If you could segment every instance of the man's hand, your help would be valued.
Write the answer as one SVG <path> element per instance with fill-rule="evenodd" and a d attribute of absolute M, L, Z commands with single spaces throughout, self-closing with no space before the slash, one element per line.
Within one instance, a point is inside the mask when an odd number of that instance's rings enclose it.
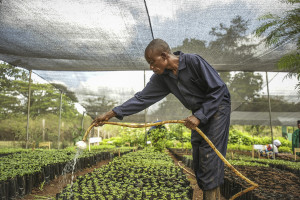
<path fill-rule="evenodd" d="M 185 121 L 184 125 L 188 128 L 190 129 L 194 129 L 200 124 L 200 120 L 196 117 L 193 115 L 192 115 L 188 117 L 183 121 Z"/>
<path fill-rule="evenodd" d="M 92 123 L 93 125 L 94 123 L 96 127 L 99 126 L 105 125 L 102 123 L 106 121 L 107 121 L 111 118 L 116 116 L 116 113 L 112 111 L 110 111 L 106 113 L 98 116 L 99 117 L 96 117 Z"/>

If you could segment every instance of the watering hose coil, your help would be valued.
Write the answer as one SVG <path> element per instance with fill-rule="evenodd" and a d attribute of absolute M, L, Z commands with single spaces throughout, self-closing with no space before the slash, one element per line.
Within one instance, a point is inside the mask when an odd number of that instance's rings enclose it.
<path fill-rule="evenodd" d="M 205 140 L 216 153 L 220 158 L 236 175 L 240 177 L 252 186 L 236 194 L 232 197 L 229 199 L 232 200 L 258 187 L 258 184 L 255 183 L 243 175 L 230 164 L 222 154 L 218 151 L 214 145 L 204 133 L 197 127 L 195 129 Z M 104 124 L 117 125 L 126 127 L 135 128 L 141 128 L 153 126 L 157 126 L 162 125 L 168 123 L 185 123 L 185 121 L 181 120 L 167 120 L 169 121 L 164 121 L 152 123 L 140 124 L 128 124 L 116 122 L 112 122 L 106 121 L 100 123 Z M 98 124 L 93 123 L 87 130 L 83 138 L 83 141 L 86 141 L 89 133 L 93 127 L 97 125 Z"/>

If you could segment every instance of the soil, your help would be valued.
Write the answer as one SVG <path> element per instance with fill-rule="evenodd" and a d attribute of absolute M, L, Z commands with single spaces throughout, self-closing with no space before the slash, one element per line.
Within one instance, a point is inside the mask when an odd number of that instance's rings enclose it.
<path fill-rule="evenodd" d="M 300 200 L 300 179 L 299 174 L 291 173 L 291 172 L 270 167 L 238 166 L 234 166 L 236 169 L 249 179 L 260 186 L 252 192 L 260 199 L 296 200 Z M 238 177 L 227 167 L 225 170 L 225 177 L 240 183 L 246 188 L 251 186 L 245 182 Z M 275 159 L 296 162 L 300 162 L 300 158 L 298 155 L 295 160 L 295 156 L 291 154 L 285 154 L 281 153 L 280 156 L 275 158 Z M 233 155 L 237 154 L 242 155 L 252 156 L 252 152 L 242 151 L 233 151 Z M 266 157 L 260 157 L 260 159 L 269 159 Z M 255 158 L 257 158 L 259 154 L 255 153 Z"/>
<path fill-rule="evenodd" d="M 300 179 L 299 174 L 291 173 L 291 172 L 270 167 L 244 166 L 234 166 L 239 172 L 252 181 L 260 186 L 251 192 L 258 198 L 255 199 L 263 199 L 294 200 L 300 200 Z M 249 188 L 251 186 L 239 177 L 227 167 L 225 169 L 225 178 L 232 181 L 229 181 L 243 186 L 243 189 Z M 291 154 L 285 154 L 281 153 L 280 157 L 276 157 L 277 160 L 281 160 L 296 162 L 300 162 L 300 158 L 298 155 L 295 160 L 295 156 Z M 226 153 L 234 158 L 238 155 L 252 156 L 252 152 L 246 151 L 242 151 L 234 150 Z M 190 155 L 190 153 L 183 152 L 179 150 L 176 154 L 180 156 Z M 246 199 L 245 196 L 242 196 L 238 199 Z M 266 157 L 260 157 L 260 159 L 269 159 Z M 255 158 L 257 158 L 259 154 L 255 153 Z M 197 187 L 195 187 L 195 191 L 197 194 Z M 224 199 L 228 199 L 230 197 L 223 197 Z M 202 191 L 200 191 L 200 195 L 202 195 Z M 234 193 L 235 195 L 238 191 Z M 188 171 L 192 171 L 191 169 Z"/>
<path fill-rule="evenodd" d="M 300 200 L 300 176 L 290 172 L 269 167 L 245 166 L 235 166 L 235 168 L 250 180 L 258 184 L 260 186 L 253 191 L 252 191 L 259 199 L 266 200 L 272 199 L 277 200 L 275 199 L 282 200 Z M 235 183 L 241 183 L 246 189 L 251 186 L 248 184 L 239 177 L 232 172 L 229 168 L 225 168 L 225 178 L 231 179 Z"/>

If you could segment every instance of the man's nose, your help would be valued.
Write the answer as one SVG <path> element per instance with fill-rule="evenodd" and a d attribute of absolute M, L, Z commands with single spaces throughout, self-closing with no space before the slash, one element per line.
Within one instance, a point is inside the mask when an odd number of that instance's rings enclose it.
<path fill-rule="evenodd" d="M 154 68 L 154 66 L 152 65 L 150 65 L 150 70 L 153 70 Z"/>

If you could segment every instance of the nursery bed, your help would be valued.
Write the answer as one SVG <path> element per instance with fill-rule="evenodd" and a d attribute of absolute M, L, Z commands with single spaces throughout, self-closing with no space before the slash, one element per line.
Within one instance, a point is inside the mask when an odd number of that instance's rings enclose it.
<path fill-rule="evenodd" d="M 23 197 L 22 200 L 26 200 L 47 199 L 55 199 L 57 193 L 61 192 L 64 187 L 71 182 L 72 178 L 72 177 L 71 173 L 67 175 L 58 177 L 50 182 L 49 184 L 46 184 L 42 187 L 38 187 L 33 189 L 31 194 L 29 194 Z M 201 189 L 197 185 L 195 177 L 187 173 L 184 173 L 187 175 L 188 179 L 189 180 L 194 191 L 193 194 L 193 200 L 200 200 L 203 198 L 203 194 Z M 83 175 L 91 172 L 95 170 L 93 169 L 99 168 L 109 163 L 112 160 L 105 160 L 98 163 L 94 166 L 75 173 L 74 172 L 74 177 L 73 181 L 75 181 L 78 176 L 83 176 Z M 175 165 L 178 165 L 178 159 L 176 159 L 170 152 L 170 158 L 171 156 L 174 161 Z M 189 168 L 185 168 L 188 170 L 192 172 L 193 171 Z M 221 200 L 225 200 L 224 196 L 223 198 L 222 196 Z"/>
<path fill-rule="evenodd" d="M 247 195 L 241 196 L 241 200 L 254 198 L 255 199 L 259 199 L 266 200 L 270 199 L 287 200 L 300 200 L 300 177 L 293 173 L 269 167 L 249 166 L 235 166 L 235 168 L 248 178 L 258 184 L 259 184 L 259 187 Z M 228 185 L 222 188 L 226 198 L 231 196 L 227 194 L 238 192 L 240 187 L 245 188 L 249 187 L 249 184 L 247 184 L 233 173 L 229 168 L 225 168 L 225 185 Z M 230 192 L 226 192 L 226 190 L 230 190 Z"/>
<path fill-rule="evenodd" d="M 193 189 L 193 200 L 202 200 L 203 198 L 203 192 L 198 186 L 195 176 L 191 175 L 189 172 L 193 173 L 193 170 L 190 168 L 186 166 L 184 166 L 180 165 L 185 168 L 184 172 L 185 173 L 187 177 L 190 182 L 191 186 Z M 178 163 L 180 160 L 175 157 L 170 151 L 169 154 L 172 159 L 173 159 L 175 164 L 178 165 Z M 219 200 L 226 200 L 226 198 L 221 195 L 221 199 Z M 185 171 L 186 169 L 188 172 Z"/>
<path fill-rule="evenodd" d="M 72 174 L 70 173 L 64 176 L 60 176 L 53 180 L 48 184 L 45 185 L 41 188 L 33 188 L 32 193 L 27 195 L 20 199 L 24 200 L 28 200 L 45 199 L 55 199 L 57 193 L 59 193 L 66 185 L 71 183 L 72 178 Z M 108 164 L 108 163 L 112 160 L 108 159 L 99 162 L 95 165 L 89 168 L 87 168 L 81 171 L 74 173 L 74 176 L 73 181 L 75 181 L 77 177 L 92 172 L 95 168 L 99 168 L 104 165 Z"/>
<path fill-rule="evenodd" d="M 296 174 L 283 170 L 270 167 L 250 166 L 237 166 L 236 164 L 235 168 L 248 178 L 258 184 L 260 187 L 237 199 L 288 199 L 295 200 L 300 199 L 300 177 Z M 55 198 L 56 194 L 62 190 L 71 180 L 71 175 L 66 176 L 62 176 L 55 179 L 41 187 L 34 188 L 31 194 L 25 196 L 21 199 L 28 200 L 38 199 Z M 225 183 L 222 188 L 222 195 L 221 200 L 228 199 L 242 189 L 250 186 L 243 181 L 243 180 L 235 175 L 230 169 L 226 168 L 225 171 Z M 186 173 L 189 180 L 194 191 L 193 194 L 193 200 L 201 200 L 203 194 L 201 189 L 197 185 L 195 177 Z M 105 160 L 92 167 L 74 173 L 74 181 L 78 175 L 79 176 L 92 172 L 93 170 L 109 163 L 109 160 Z M 169 155 L 172 157 L 177 166 L 179 159 L 174 156 L 170 153 Z M 186 169 L 193 172 L 191 168 L 187 167 Z M 183 156 L 184 152 L 181 152 L 179 156 Z"/>
<path fill-rule="evenodd" d="M 259 187 L 253 191 L 247 193 L 236 199 L 244 200 L 251 199 L 265 200 L 269 199 L 288 200 L 300 200 L 300 178 L 298 173 L 294 173 L 290 171 L 286 170 L 279 165 L 273 165 L 269 163 L 270 167 L 259 166 L 260 165 L 265 165 L 267 164 L 259 160 L 255 160 L 250 163 L 256 163 L 258 166 L 234 165 L 235 168 L 245 176 L 259 185 Z M 221 194 L 227 199 L 228 199 L 243 189 L 250 187 L 251 186 L 235 174 L 227 166 L 225 169 L 224 185 L 221 188 Z M 184 156 L 183 150 L 169 149 L 179 160 L 182 159 L 185 165 L 191 167 L 192 160 Z M 238 155 L 245 155 L 249 156 L 252 154 L 250 152 L 240 151 L 234 151 L 234 155 L 235 159 Z M 283 157 L 284 160 L 289 159 L 291 156 L 288 155 Z M 297 170 L 293 172 L 298 172 Z M 263 161 L 265 158 L 261 160 Z"/>

